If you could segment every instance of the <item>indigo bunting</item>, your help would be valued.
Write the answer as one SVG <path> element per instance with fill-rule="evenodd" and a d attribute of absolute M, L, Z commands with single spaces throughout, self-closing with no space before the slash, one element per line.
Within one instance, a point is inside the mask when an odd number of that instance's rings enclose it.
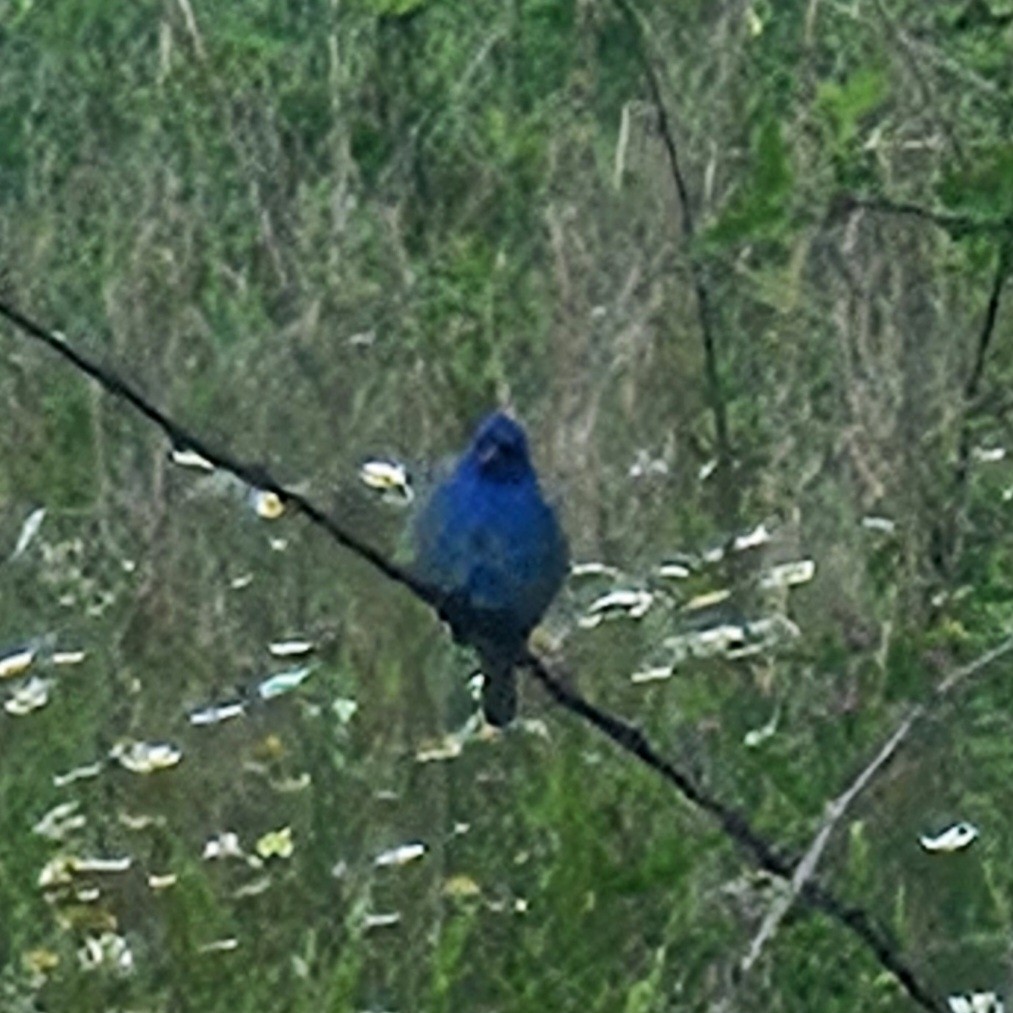
<path fill-rule="evenodd" d="M 511 723 L 517 708 L 515 663 L 533 629 L 560 588 L 568 571 L 568 545 L 552 508 L 543 498 L 530 457 L 523 427 L 499 411 L 486 418 L 450 474 L 435 489 L 416 519 L 414 529 L 416 574 L 444 595 L 440 614 L 450 624 L 455 640 L 477 649 L 484 677 L 482 708 L 487 722 L 500 728 Z"/>

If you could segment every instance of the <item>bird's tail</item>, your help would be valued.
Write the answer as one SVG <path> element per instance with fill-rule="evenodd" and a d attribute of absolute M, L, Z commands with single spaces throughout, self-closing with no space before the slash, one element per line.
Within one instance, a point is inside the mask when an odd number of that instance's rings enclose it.
<path fill-rule="evenodd" d="M 485 719 L 491 725 L 502 728 L 510 724 L 516 716 L 517 708 L 517 679 L 513 664 L 502 659 L 486 655 L 482 656 L 482 670 L 484 678 L 482 693 L 482 708 Z"/>

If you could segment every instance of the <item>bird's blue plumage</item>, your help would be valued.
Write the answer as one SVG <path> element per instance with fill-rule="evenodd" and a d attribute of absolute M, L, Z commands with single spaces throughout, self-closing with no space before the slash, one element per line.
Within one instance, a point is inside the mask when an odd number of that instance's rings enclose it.
<path fill-rule="evenodd" d="M 544 499 L 529 457 L 525 433 L 518 423 L 500 412 L 486 418 L 451 473 L 436 487 L 414 523 L 416 574 L 446 595 L 443 611 L 457 639 L 478 649 L 486 681 L 483 693 L 483 709 L 490 724 L 508 725 L 517 708 L 513 663 L 565 579 L 568 566 L 567 544 L 552 507 Z"/>

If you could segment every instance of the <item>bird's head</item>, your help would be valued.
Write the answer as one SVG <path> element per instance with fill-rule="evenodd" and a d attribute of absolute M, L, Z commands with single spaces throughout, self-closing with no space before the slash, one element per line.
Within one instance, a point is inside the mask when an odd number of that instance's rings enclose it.
<path fill-rule="evenodd" d="M 496 412 L 485 419 L 476 432 L 468 452 L 468 458 L 482 475 L 497 481 L 508 482 L 517 481 L 529 477 L 532 473 L 526 436 L 520 424 L 502 412 Z"/>

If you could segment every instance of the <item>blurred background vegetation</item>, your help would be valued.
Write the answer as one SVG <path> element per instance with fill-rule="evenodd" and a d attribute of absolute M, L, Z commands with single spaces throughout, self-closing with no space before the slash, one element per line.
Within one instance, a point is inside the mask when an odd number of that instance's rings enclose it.
<path fill-rule="evenodd" d="M 549 639 L 581 692 L 643 726 L 658 745 L 779 843 L 804 850 L 824 813 L 901 719 L 951 669 L 1001 640 L 1010 627 L 1012 318 L 1002 292 L 1013 240 L 1013 6 L 1006 0 L 811 0 L 801 3 L 628 0 L 251 0 L 241 3 L 0 0 L 0 291 L 122 372 L 186 425 L 300 488 L 370 542 L 400 553 L 405 513 L 366 496 L 356 467 L 378 453 L 425 465 L 454 452 L 490 406 L 508 404 L 527 422 L 545 483 L 559 500 L 576 559 L 618 566 L 620 585 L 659 588 L 658 564 L 766 524 L 770 542 L 664 591 L 643 620 L 574 627 L 589 592 L 575 581 L 549 620 Z M 737 973 L 773 892 L 703 815 L 525 682 L 526 731 L 468 744 L 456 759 L 417 762 L 467 715 L 468 655 L 453 648 L 426 610 L 295 518 L 261 522 L 213 480 L 172 468 L 158 433 L 6 325 L 0 338 L 0 643 L 85 648 L 83 663 L 53 671 L 50 704 L 29 716 L 0 715 L 0 1009 L 149 1011 L 898 1010 L 911 1000 L 840 925 L 795 908 L 747 975 Z M 1011 663 L 996 663 L 937 712 L 837 828 L 819 875 L 883 922 L 934 993 L 1008 987 L 1013 979 Z M 779 602 L 800 635 L 750 659 L 686 659 L 664 681 L 630 682 L 686 624 L 686 596 L 732 585 L 735 614 L 755 616 L 753 567 L 803 557 L 815 560 L 816 578 Z M 316 641 L 315 670 L 299 690 L 228 724 L 192 727 L 185 712 L 276 671 L 266 643 L 296 634 Z M 99 876 L 101 894 L 48 902 L 37 881 L 48 860 L 64 853 L 134 857 L 129 872 Z M 52 780 L 128 739 L 174 742 L 181 764 L 145 777 L 117 768 L 61 788 Z M 246 853 L 288 826 L 290 856 L 203 862 L 204 842 L 232 830 Z M 960 818 L 982 830 L 974 846 L 950 855 L 926 855 L 917 839 Z M 103 931 L 124 939 L 133 968 L 86 967 L 78 951 Z M 57 843 L 31 830 L 47 810 L 75 799 L 88 822 Z M 422 859 L 377 869 L 376 856 L 410 840 L 427 844 Z M 11 560 L 26 516 L 47 509 L 36 539 Z M 172 872 L 176 885 L 153 891 L 146 877 Z"/>

